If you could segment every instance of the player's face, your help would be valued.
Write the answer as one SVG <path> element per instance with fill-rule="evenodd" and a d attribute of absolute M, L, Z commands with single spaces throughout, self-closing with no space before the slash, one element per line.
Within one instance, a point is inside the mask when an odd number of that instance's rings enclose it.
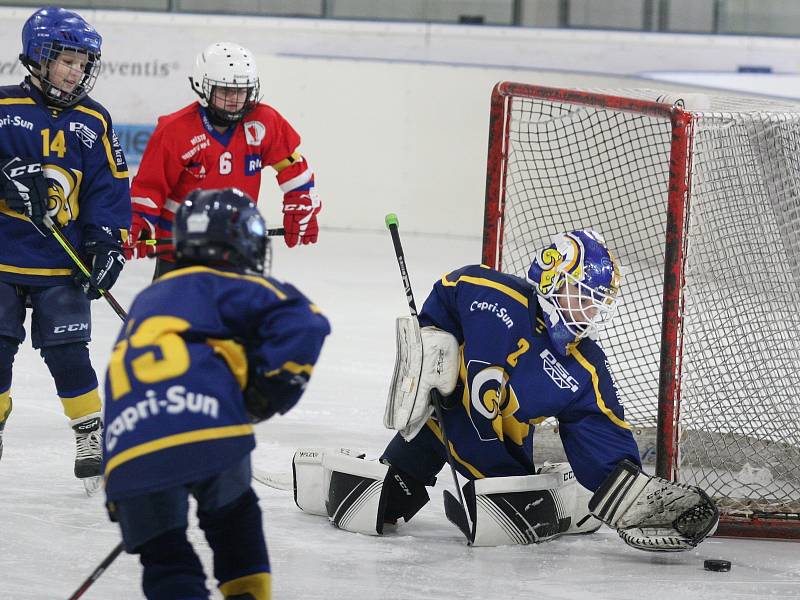
<path fill-rule="evenodd" d="M 211 102 L 218 109 L 229 112 L 237 112 L 243 109 L 249 93 L 249 88 L 235 87 L 236 88 L 215 86 L 212 93 Z"/>
<path fill-rule="evenodd" d="M 588 321 L 593 321 L 598 314 L 599 309 L 592 298 L 582 293 L 577 283 L 568 282 L 566 285 L 565 293 L 560 302 L 565 310 L 565 317 L 569 319 L 572 323 L 585 323 Z"/>
<path fill-rule="evenodd" d="M 72 92 L 82 80 L 85 73 L 85 69 L 89 59 L 86 53 L 75 50 L 63 50 L 58 56 L 49 63 L 48 74 L 48 78 L 51 84 L 56 88 L 66 93 Z"/>

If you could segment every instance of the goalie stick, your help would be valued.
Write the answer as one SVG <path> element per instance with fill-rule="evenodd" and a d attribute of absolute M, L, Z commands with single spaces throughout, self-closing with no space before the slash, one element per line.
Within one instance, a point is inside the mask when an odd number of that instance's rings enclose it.
<path fill-rule="evenodd" d="M 471 527 L 468 520 L 466 507 L 450 447 L 450 443 L 445 430 L 442 412 L 442 397 L 437 389 L 433 388 L 430 393 L 431 402 L 441 432 L 447 460 L 451 470 L 458 498 L 457 500 L 447 489 L 443 492 L 445 512 L 446 516 L 467 538 L 469 544 L 472 540 Z M 418 321 L 418 314 L 399 233 L 399 225 L 397 216 L 391 212 L 385 218 L 386 225 L 391 235 L 394 248 L 405 290 L 410 313 L 414 320 Z"/>

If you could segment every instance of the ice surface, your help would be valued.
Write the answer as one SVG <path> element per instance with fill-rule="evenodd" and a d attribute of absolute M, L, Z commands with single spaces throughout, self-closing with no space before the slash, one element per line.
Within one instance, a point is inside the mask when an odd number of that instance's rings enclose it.
<path fill-rule="evenodd" d="M 651 554 L 627 548 L 609 528 L 589 536 L 563 538 L 537 547 L 467 548 L 458 530 L 445 520 L 440 492 L 451 485 L 448 471 L 443 471 L 429 505 L 410 523 L 379 539 L 335 530 L 325 519 L 300 513 L 289 494 L 253 483 L 261 499 L 273 572 L 273 596 L 277 599 L 449 599 L 464 598 L 741 600 L 771 598 L 800 598 L 800 545 L 790 542 L 711 539 L 692 552 L 673 554 Z M 394 317 L 408 310 L 388 234 L 323 230 L 317 247 L 287 249 L 277 242 L 274 275 L 293 282 L 320 306 L 334 326 L 305 397 L 293 412 L 257 426 L 258 446 L 253 456 L 255 466 L 268 472 L 287 473 L 296 446 L 342 445 L 364 449 L 374 458 L 392 436 L 381 424 L 394 350 Z M 48 600 L 67 597 L 120 540 L 117 528 L 105 515 L 102 494 L 86 499 L 81 484 L 72 475 L 74 440 L 41 357 L 26 342 L 16 360 L 13 385 L 14 409 L 6 429 L 4 454 L 0 463 L 0 600 Z M 450 269 L 480 260 L 480 239 L 404 235 L 411 278 L 420 305 L 434 280 Z M 143 598 L 139 588 L 140 569 L 136 557 L 122 554 L 85 595 L 85 599 L 124 600 Z M 101 373 L 121 323 L 103 301 L 94 302 L 93 361 Z M 124 307 L 148 281 L 154 265 L 148 261 L 130 262 L 113 292 Z M 706 572 L 701 565 L 706 558 L 725 558 L 734 563 L 730 573 Z M 190 534 L 209 572 L 209 549 L 195 525 Z"/>

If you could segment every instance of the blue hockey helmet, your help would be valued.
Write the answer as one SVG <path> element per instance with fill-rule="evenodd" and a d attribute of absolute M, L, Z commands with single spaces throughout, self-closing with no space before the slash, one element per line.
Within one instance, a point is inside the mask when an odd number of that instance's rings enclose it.
<path fill-rule="evenodd" d="M 22 52 L 19 57 L 20 61 L 41 84 L 42 90 L 49 102 L 58 106 L 69 106 L 76 103 L 88 94 L 94 86 L 99 72 L 102 38 L 98 32 L 77 13 L 58 7 L 44 7 L 33 13 L 23 25 L 22 34 Z M 57 87 L 51 79 L 50 69 L 52 62 L 63 53 L 70 51 L 77 53 L 83 61 L 81 79 L 72 89 L 66 90 Z"/>
<path fill-rule="evenodd" d="M 236 188 L 213 190 L 194 190 L 177 210 L 173 227 L 173 234 L 176 256 L 179 262 L 207 264 L 219 264 L 263 272 L 268 243 L 265 221 L 252 200 L 248 195 Z"/>
<path fill-rule="evenodd" d="M 565 354 L 567 345 L 587 336 L 593 337 L 614 317 L 620 296 L 621 274 L 619 264 L 598 233 L 589 229 L 584 229 L 556 235 L 552 239 L 551 244 L 537 251 L 534 255 L 527 277 L 534 287 L 545 316 L 545 320 L 552 342 Z"/>

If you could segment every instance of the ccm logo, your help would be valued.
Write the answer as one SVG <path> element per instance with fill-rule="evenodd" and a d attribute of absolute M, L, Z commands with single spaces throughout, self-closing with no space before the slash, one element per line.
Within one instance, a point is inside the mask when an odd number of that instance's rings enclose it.
<path fill-rule="evenodd" d="M 30 164 L 23 166 L 14 168 L 10 170 L 9 177 L 13 178 L 17 177 L 27 172 L 30 173 L 37 173 L 42 171 L 41 164 Z"/>
<path fill-rule="evenodd" d="M 57 334 L 61 333 L 70 332 L 83 331 L 89 329 L 89 323 L 76 323 L 74 324 L 64 325 L 55 327 L 53 332 Z"/>
<path fill-rule="evenodd" d="M 288 204 L 284 206 L 284 211 L 305 211 L 310 212 L 314 210 L 314 207 L 306 204 L 298 204 L 300 205 L 292 204 Z"/>

